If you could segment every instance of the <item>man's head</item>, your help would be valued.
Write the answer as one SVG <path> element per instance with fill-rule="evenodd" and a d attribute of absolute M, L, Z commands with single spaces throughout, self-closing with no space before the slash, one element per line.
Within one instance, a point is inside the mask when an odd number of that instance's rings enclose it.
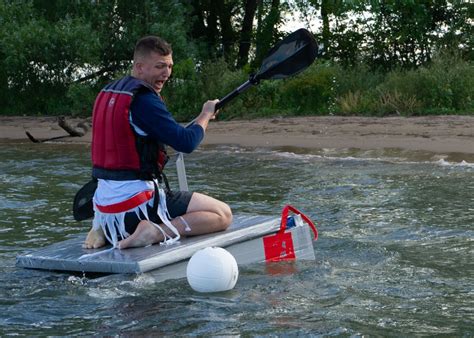
<path fill-rule="evenodd" d="M 152 86 L 158 94 L 162 89 L 164 84 L 168 79 L 171 74 L 173 63 L 171 46 L 164 40 L 156 36 L 147 36 L 138 41 L 135 47 L 132 74 L 133 76 L 146 82 Z"/>

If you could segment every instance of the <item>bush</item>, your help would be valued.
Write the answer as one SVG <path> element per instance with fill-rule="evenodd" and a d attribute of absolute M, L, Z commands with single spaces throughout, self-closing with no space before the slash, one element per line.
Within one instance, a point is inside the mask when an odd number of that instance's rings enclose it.
<path fill-rule="evenodd" d="M 374 111 L 377 115 L 381 116 L 394 115 L 400 115 L 409 116 L 416 115 L 420 112 L 421 104 L 414 95 L 403 94 L 395 90 L 394 91 L 380 92 L 379 99 L 375 102 L 374 107 Z"/>
<path fill-rule="evenodd" d="M 361 93 L 373 91 L 378 85 L 384 81 L 384 75 L 376 70 L 370 70 L 368 66 L 364 64 L 357 64 L 356 66 L 350 67 L 335 66 L 336 95 L 339 97 L 347 94 L 351 92 L 353 93 L 357 92 Z"/>
<path fill-rule="evenodd" d="M 168 108 L 177 120 L 183 122 L 188 122 L 195 118 L 200 111 L 204 100 L 203 97 L 202 86 L 198 77 L 196 65 L 192 59 L 187 59 L 177 63 L 174 67 L 172 77 L 168 82 L 162 92 L 162 96 Z"/>
<path fill-rule="evenodd" d="M 100 89 L 98 89 L 88 84 L 77 84 L 77 83 L 69 86 L 66 96 L 69 102 L 68 112 L 73 116 L 77 116 L 86 117 L 91 116 L 95 99 Z"/>
<path fill-rule="evenodd" d="M 222 109 L 219 119 L 267 117 L 277 115 L 330 114 L 353 115 L 370 115 L 383 116 L 395 114 L 407 116 L 425 114 L 473 113 L 474 81 L 474 70 L 471 64 L 452 54 L 440 54 L 431 65 L 412 70 L 395 69 L 386 74 L 371 70 L 366 66 L 361 64 L 348 68 L 327 62 L 314 64 L 303 73 L 295 77 L 284 80 L 273 80 L 262 81 L 259 85 L 249 89 Z M 188 122 L 198 115 L 206 99 L 221 98 L 247 80 L 250 74 L 245 70 L 231 70 L 222 59 L 197 65 L 192 59 L 185 59 L 175 65 L 173 75 L 163 92 L 164 99 L 176 119 L 181 122 Z M 85 83 L 70 85 L 62 100 L 47 99 L 31 113 L 58 114 L 89 115 L 96 95 L 100 88 Z M 38 85 L 38 92 L 43 89 Z M 47 94 L 43 98 L 51 98 Z"/>
<path fill-rule="evenodd" d="M 472 112 L 474 108 L 474 68 L 471 63 L 464 61 L 458 54 L 445 52 L 439 54 L 428 68 L 420 68 L 418 71 L 418 85 L 422 90 L 417 92 L 423 96 L 423 100 L 428 110 L 438 111 L 448 110 L 455 111 Z"/>
<path fill-rule="evenodd" d="M 431 65 L 412 70 L 395 69 L 386 74 L 372 70 L 362 64 L 347 68 L 329 62 L 312 64 L 303 74 L 285 80 L 263 81 L 257 86 L 248 90 L 222 109 L 219 119 L 265 117 L 275 115 L 331 114 L 384 116 L 394 114 L 408 116 L 428 113 L 432 114 L 460 112 L 465 113 L 473 113 L 474 76 L 472 64 L 457 57 L 440 54 Z M 249 76 L 246 70 L 231 70 L 223 60 L 217 60 L 197 66 L 191 59 L 182 61 L 176 65 L 173 78 L 164 92 L 165 100 L 177 119 L 181 121 L 189 121 L 199 113 L 205 100 L 213 98 L 221 98 L 247 80 Z"/>
<path fill-rule="evenodd" d="M 287 109 L 296 115 L 311 114 L 320 114 L 328 112 L 330 105 L 335 99 L 335 82 L 336 68 L 327 62 L 322 64 L 314 64 L 303 73 L 294 78 L 289 79 L 285 81 L 280 90 L 280 107 Z"/>
<path fill-rule="evenodd" d="M 335 85 L 335 98 L 331 113 L 346 115 L 361 115 L 374 114 L 376 99 L 376 95 L 374 90 L 379 84 L 383 82 L 384 78 L 383 74 L 376 71 L 371 71 L 368 66 L 362 64 L 358 64 L 351 68 L 346 67 L 336 66 Z"/>
<path fill-rule="evenodd" d="M 212 62 L 208 62 L 198 66 L 191 62 L 179 63 L 175 68 L 172 79 L 163 92 L 168 107 L 178 121 L 191 121 L 201 111 L 202 105 L 207 99 L 222 98 L 247 80 L 250 76 L 245 70 L 231 70 L 222 58 Z M 250 118 L 280 114 L 281 110 L 278 105 L 282 81 L 264 81 L 257 86 L 249 89 L 243 94 L 238 96 L 222 109 L 217 118 L 225 120 L 236 118 Z"/>
<path fill-rule="evenodd" d="M 380 94 L 380 103 L 379 108 L 383 110 L 387 106 L 387 102 L 399 102 L 400 113 L 407 115 L 426 113 L 436 114 L 440 113 L 443 114 L 455 112 L 472 112 L 473 108 L 474 86 L 474 70 L 473 66 L 455 55 L 449 54 L 441 54 L 428 66 L 418 68 L 418 69 L 405 71 L 401 70 L 395 70 L 389 73 L 384 83 L 377 88 Z"/>
<path fill-rule="evenodd" d="M 344 94 L 336 99 L 336 107 L 334 108 L 335 112 L 341 115 L 365 115 L 373 111 L 375 103 L 373 98 L 369 91 L 363 92 L 357 90 L 354 92 L 350 91 Z"/>

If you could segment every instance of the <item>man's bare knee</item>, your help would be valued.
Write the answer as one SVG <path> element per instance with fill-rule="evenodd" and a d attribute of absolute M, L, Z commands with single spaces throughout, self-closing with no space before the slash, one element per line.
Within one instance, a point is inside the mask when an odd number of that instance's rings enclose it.
<path fill-rule="evenodd" d="M 224 230 L 228 228 L 231 225 L 233 216 L 232 213 L 231 209 L 227 204 L 223 203 L 222 202 L 223 205 L 221 209 L 219 211 L 219 215 L 221 218 L 221 222 L 222 230 Z"/>
<path fill-rule="evenodd" d="M 232 222 L 232 213 L 231 209 L 227 204 L 223 202 L 203 194 L 198 193 L 194 193 L 188 206 L 187 213 L 204 212 L 209 215 L 212 215 L 212 225 L 213 231 L 220 231 L 224 230 L 228 228 Z M 209 222 L 209 219 L 201 221 L 205 222 Z"/>

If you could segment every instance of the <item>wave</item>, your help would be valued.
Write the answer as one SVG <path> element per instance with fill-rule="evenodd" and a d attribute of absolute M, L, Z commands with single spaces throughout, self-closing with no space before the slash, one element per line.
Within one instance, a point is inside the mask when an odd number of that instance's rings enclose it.
<path fill-rule="evenodd" d="M 340 149 L 325 148 L 308 153 L 299 153 L 298 150 L 295 151 L 283 149 L 271 149 L 260 147 L 244 147 L 236 145 L 222 145 L 214 147 L 206 147 L 206 149 L 200 149 L 195 152 L 204 154 L 209 153 L 240 154 L 244 153 L 275 156 L 302 161 L 322 160 L 335 161 L 374 162 L 379 162 L 401 164 L 425 164 L 438 165 L 444 167 L 457 167 L 474 168 L 474 163 L 461 158 L 454 160 L 450 160 L 448 155 L 435 155 L 431 153 L 404 151 L 394 149 L 372 150 Z"/>
<path fill-rule="evenodd" d="M 285 151 L 269 151 L 274 155 L 281 157 L 292 159 L 296 159 L 305 161 L 317 159 L 332 161 L 341 161 L 364 162 L 378 162 L 402 164 L 427 164 L 438 165 L 444 167 L 459 167 L 474 168 L 474 162 L 469 162 L 465 160 L 458 161 L 450 161 L 445 158 L 435 158 L 428 160 L 425 159 L 413 160 L 413 158 L 396 156 L 369 156 L 372 154 L 368 151 L 361 152 L 353 155 L 348 155 L 341 151 L 338 155 L 337 151 L 330 150 L 328 151 L 323 150 L 323 152 L 319 154 L 301 154 Z"/>

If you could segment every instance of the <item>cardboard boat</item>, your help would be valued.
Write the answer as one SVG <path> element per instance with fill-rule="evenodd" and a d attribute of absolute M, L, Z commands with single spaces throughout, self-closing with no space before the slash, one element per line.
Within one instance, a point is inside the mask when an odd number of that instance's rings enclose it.
<path fill-rule="evenodd" d="M 252 263 L 261 262 L 292 260 L 315 260 L 310 227 L 301 222 L 295 222 L 294 226 L 282 230 L 279 218 L 268 216 L 236 215 L 232 224 L 226 231 L 212 234 L 183 238 L 177 243 L 170 245 L 156 245 L 140 248 L 133 248 L 121 250 L 108 247 L 97 249 L 85 249 L 81 247 L 85 239 L 85 234 L 39 249 L 24 253 L 17 256 L 17 266 L 26 268 L 65 271 L 88 272 L 110 274 L 151 273 L 157 281 L 185 277 L 186 265 L 190 257 L 197 251 L 206 247 L 222 247 L 229 251 L 235 258 L 239 266 Z"/>

